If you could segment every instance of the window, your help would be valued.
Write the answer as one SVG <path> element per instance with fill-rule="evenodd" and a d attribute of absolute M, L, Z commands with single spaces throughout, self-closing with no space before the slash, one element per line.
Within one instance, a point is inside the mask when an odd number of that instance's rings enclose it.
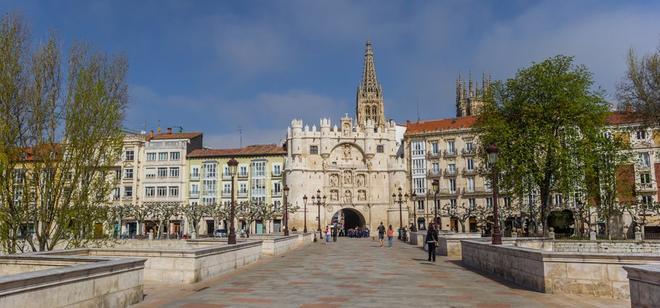
<path fill-rule="evenodd" d="M 124 178 L 127 179 L 133 179 L 133 169 L 131 168 L 125 168 L 124 171 Z"/>
<path fill-rule="evenodd" d="M 561 194 L 555 194 L 554 203 L 555 206 L 562 206 L 563 202 L 563 199 Z"/>
<path fill-rule="evenodd" d="M 453 199 L 450 199 L 450 206 L 452 209 L 456 209 L 457 205 L 457 200 L 455 198 L 451 198 Z"/>
<path fill-rule="evenodd" d="M 376 149 L 377 153 L 384 153 L 384 145 L 377 145 Z"/>
<path fill-rule="evenodd" d="M 203 166 L 204 172 L 204 176 L 207 178 L 215 178 L 216 176 L 216 164 L 214 163 L 205 163 Z"/>
<path fill-rule="evenodd" d="M 466 141 L 465 146 L 468 153 L 472 153 L 474 150 L 474 145 L 472 141 Z"/>
<path fill-rule="evenodd" d="M 411 151 L 412 156 L 421 156 L 425 155 L 425 142 L 420 140 L 416 140 L 418 141 L 412 141 L 411 144 Z"/>
<path fill-rule="evenodd" d="M 255 196 L 261 196 L 265 195 L 266 191 L 265 190 L 265 179 L 253 179 L 252 182 L 252 195 Z"/>
<path fill-rule="evenodd" d="M 169 196 L 172 197 L 178 197 L 179 193 L 179 187 L 177 186 L 170 186 L 169 189 Z"/>
<path fill-rule="evenodd" d="M 247 194 L 248 190 L 247 187 L 247 183 L 239 183 L 239 193 L 242 194 Z"/>
<path fill-rule="evenodd" d="M 642 152 L 644 153 L 639 153 L 639 163 L 641 167 L 643 167 L 647 168 L 651 166 L 650 158 L 650 154 L 647 152 Z"/>
<path fill-rule="evenodd" d="M 168 153 L 166 152 L 159 152 L 158 154 L 158 158 L 160 161 L 164 161 L 168 159 Z"/>
<path fill-rule="evenodd" d="M 252 173 L 253 177 L 264 177 L 266 174 L 266 161 L 255 161 L 253 162 L 252 163 Z"/>
<path fill-rule="evenodd" d="M 231 183 L 225 183 L 224 182 L 223 187 L 222 193 L 225 194 L 231 194 Z"/>
<path fill-rule="evenodd" d="M 156 168 L 146 168 L 145 173 L 146 178 L 148 179 L 152 179 L 156 177 L 157 171 L 156 173 Z"/>
<path fill-rule="evenodd" d="M 640 173 L 640 183 L 643 184 L 650 184 L 651 182 L 651 178 L 650 173 L 646 172 L 644 173 Z"/>
<path fill-rule="evenodd" d="M 121 178 L 121 169 L 117 169 L 113 172 L 115 172 L 114 178 L 117 180 L 120 180 Z"/>
<path fill-rule="evenodd" d="M 247 166 L 243 165 L 242 164 L 239 168 L 239 176 L 243 177 L 247 177 L 248 175 L 248 170 Z"/>
<path fill-rule="evenodd" d="M 440 171 L 439 163 L 435 162 L 433 163 L 432 164 L 432 172 L 436 174 L 438 174 Z"/>
<path fill-rule="evenodd" d="M 473 158 L 467 158 L 466 161 L 467 170 L 469 171 L 473 171 L 474 169 L 474 162 Z"/>
<path fill-rule="evenodd" d="M 492 197 L 488 197 L 487 199 L 486 197 L 486 208 L 488 209 L 492 209 L 493 205 L 493 201 Z"/>
<path fill-rule="evenodd" d="M 199 168 L 198 166 L 195 166 L 191 167 L 191 178 L 199 178 Z"/>
<path fill-rule="evenodd" d="M 153 152 L 151 152 L 146 154 L 147 156 L 147 161 L 155 161 L 157 156 L 157 153 Z"/>
<path fill-rule="evenodd" d="M 226 164 L 223 168 L 223 173 L 221 174 L 225 177 L 230 177 L 229 168 Z"/>
<path fill-rule="evenodd" d="M 431 153 L 434 154 L 438 154 L 439 150 L 438 142 L 436 141 L 435 141 L 431 143 Z"/>
<path fill-rule="evenodd" d="M 202 204 L 207 205 L 212 205 L 216 204 L 216 198 L 214 197 L 203 197 L 202 200 Z M 227 201 L 226 203 L 225 201 L 225 206 L 229 206 Z"/>
<path fill-rule="evenodd" d="M 160 197 L 166 197 L 167 195 L 167 187 L 163 186 L 158 186 L 157 189 L 157 196 Z"/>
<path fill-rule="evenodd" d="M 117 188 L 113 188 L 112 194 L 113 200 L 119 200 L 120 196 L 120 188 L 116 187 Z M 16 200 L 20 200 L 20 198 L 19 194 L 17 194 L 15 195 L 19 198 Z"/>
<path fill-rule="evenodd" d="M 192 195 L 196 195 L 199 194 L 199 184 L 191 184 L 190 194 Z"/>
<path fill-rule="evenodd" d="M 145 197 L 149 198 L 154 197 L 155 193 L 155 187 L 151 186 L 152 187 L 145 187 Z"/>
<path fill-rule="evenodd" d="M 274 201 L 273 205 L 273 209 L 276 213 L 277 212 L 281 209 L 281 201 L 277 200 L 275 201 Z"/>
<path fill-rule="evenodd" d="M 504 206 L 507 208 L 510 208 L 512 204 L 512 200 L 510 196 L 508 196 L 503 198 L 504 202 Z"/>
<path fill-rule="evenodd" d="M 272 193 L 277 195 L 281 194 L 281 183 L 279 182 L 274 182 L 273 185 L 273 189 Z"/>
<path fill-rule="evenodd" d="M 159 167 L 158 170 L 158 176 L 159 178 L 163 178 L 167 177 L 168 171 L 166 167 Z"/>
<path fill-rule="evenodd" d="M 426 178 L 413 178 L 413 189 L 415 194 L 423 194 L 426 192 L 425 187 Z"/>
<path fill-rule="evenodd" d="M 641 199 L 642 204 L 646 204 L 649 205 L 653 203 L 654 202 L 653 197 L 653 195 L 643 195 L 642 194 Z"/>
<path fill-rule="evenodd" d="M 412 166 L 412 174 L 415 175 L 421 175 L 425 174 L 426 169 L 425 160 L 424 158 L 414 158 L 411 160 Z"/>
<path fill-rule="evenodd" d="M 448 164 L 448 170 L 450 174 L 452 174 L 456 173 L 456 167 L 455 163 L 452 163 Z"/>
<path fill-rule="evenodd" d="M 424 200 L 417 200 L 417 209 L 420 210 L 424 210 Z"/>
<path fill-rule="evenodd" d="M 179 167 L 170 167 L 169 170 L 169 176 L 173 178 L 178 178 L 179 176 Z"/>
<path fill-rule="evenodd" d="M 318 154 L 318 146 L 314 145 L 310 145 L 309 152 L 310 150 L 310 154 Z"/>
<path fill-rule="evenodd" d="M 273 165 L 273 175 L 277 176 L 281 175 L 281 166 L 279 165 Z"/>
<path fill-rule="evenodd" d="M 468 198 L 468 205 L 470 210 L 475 210 L 476 208 L 476 200 L 474 198 L 470 198 L 469 200 Z"/>
<path fill-rule="evenodd" d="M 216 190 L 216 181 L 214 180 L 202 180 L 204 181 L 202 183 L 204 191 L 203 189 L 204 194 L 209 195 L 214 195 Z"/>
<path fill-rule="evenodd" d="M 173 161 L 180 160 L 180 152 L 170 152 L 169 154 L 170 160 L 175 160 Z"/>
<path fill-rule="evenodd" d="M 646 140 L 647 138 L 647 134 L 646 130 L 640 130 L 636 131 L 636 139 L 639 140 Z"/>
<path fill-rule="evenodd" d="M 447 140 L 447 152 L 450 154 L 454 154 L 456 153 L 455 146 L 455 141 L 453 140 Z"/>
<path fill-rule="evenodd" d="M 130 161 L 134 161 L 134 150 L 130 149 L 132 150 L 126 150 L 125 153 L 125 160 Z"/>
<path fill-rule="evenodd" d="M 456 193 L 456 179 L 452 178 L 453 179 L 448 179 L 448 184 L 450 193 Z"/>
<path fill-rule="evenodd" d="M 133 187 L 131 186 L 125 186 L 124 189 L 124 197 L 132 197 L 133 193 Z"/>
<path fill-rule="evenodd" d="M 467 180 L 467 191 L 470 192 L 474 192 L 475 188 L 475 181 L 474 177 L 468 177 Z"/>

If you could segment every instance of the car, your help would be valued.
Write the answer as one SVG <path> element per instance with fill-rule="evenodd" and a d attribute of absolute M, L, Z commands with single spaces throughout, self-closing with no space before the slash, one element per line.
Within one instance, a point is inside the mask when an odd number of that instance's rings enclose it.
<path fill-rule="evenodd" d="M 214 232 L 214 237 L 227 237 L 227 233 L 226 229 L 216 229 Z"/>

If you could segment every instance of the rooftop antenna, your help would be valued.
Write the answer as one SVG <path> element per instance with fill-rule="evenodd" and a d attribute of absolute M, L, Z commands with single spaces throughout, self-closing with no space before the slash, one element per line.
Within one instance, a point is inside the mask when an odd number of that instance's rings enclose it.
<path fill-rule="evenodd" d="M 242 132 L 243 130 L 241 126 L 238 126 L 238 129 L 237 129 L 239 133 L 239 148 L 242 148 Z"/>
<path fill-rule="evenodd" d="M 417 122 L 421 121 L 420 120 L 419 109 L 419 96 L 417 96 L 416 108 L 417 116 Z"/>

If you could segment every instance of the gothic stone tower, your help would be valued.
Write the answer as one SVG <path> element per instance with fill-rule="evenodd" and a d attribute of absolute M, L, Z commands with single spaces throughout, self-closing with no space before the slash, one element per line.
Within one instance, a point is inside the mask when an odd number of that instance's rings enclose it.
<path fill-rule="evenodd" d="M 374 55 L 371 42 L 367 41 L 364 57 L 363 74 L 361 82 L 357 89 L 356 100 L 356 109 L 357 125 L 361 127 L 365 127 L 368 120 L 372 121 L 375 127 L 382 129 L 385 125 L 384 106 L 382 90 L 381 86 L 377 80 L 374 61 Z"/>
<path fill-rule="evenodd" d="M 482 76 L 482 81 L 481 88 L 479 88 L 478 83 L 473 81 L 470 73 L 466 86 L 466 80 L 462 80 L 460 74 L 456 82 L 456 116 L 458 117 L 475 115 L 478 114 L 483 104 L 484 98 L 490 89 L 491 82 L 490 75 L 486 76 L 484 73 Z"/>

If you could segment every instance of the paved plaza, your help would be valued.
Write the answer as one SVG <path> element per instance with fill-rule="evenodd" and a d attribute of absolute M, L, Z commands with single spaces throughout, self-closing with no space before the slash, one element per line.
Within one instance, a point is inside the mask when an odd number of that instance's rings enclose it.
<path fill-rule="evenodd" d="M 629 306 L 629 300 L 616 300 L 583 296 L 570 296 L 546 294 L 523 290 L 515 286 L 502 283 L 463 268 L 458 261 L 439 257 L 435 263 L 427 262 L 425 252 L 419 248 L 398 242 L 391 248 L 380 248 L 378 242 L 368 239 L 352 239 L 340 238 L 338 242 L 326 244 L 315 243 L 282 256 L 267 258 L 257 263 L 214 280 L 190 286 L 145 287 L 146 298 L 139 307 L 394 307 L 624 307 Z"/>

